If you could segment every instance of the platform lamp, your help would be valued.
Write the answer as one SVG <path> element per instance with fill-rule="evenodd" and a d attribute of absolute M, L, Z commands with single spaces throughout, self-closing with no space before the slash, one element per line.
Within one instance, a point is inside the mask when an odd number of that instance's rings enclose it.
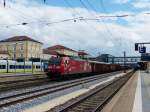
<path fill-rule="evenodd" d="M 139 50 L 139 46 L 138 43 L 135 43 L 135 51 L 138 51 Z"/>

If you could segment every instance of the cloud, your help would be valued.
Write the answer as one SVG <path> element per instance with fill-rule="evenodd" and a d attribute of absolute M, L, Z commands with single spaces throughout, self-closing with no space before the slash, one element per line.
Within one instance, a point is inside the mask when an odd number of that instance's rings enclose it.
<path fill-rule="evenodd" d="M 134 55 L 134 43 L 141 40 L 148 39 L 146 34 L 149 34 L 149 31 L 145 31 L 144 26 L 149 29 L 149 20 L 142 20 L 138 19 L 134 22 L 134 18 L 126 18 L 125 21 L 127 21 L 130 26 L 123 26 L 111 21 L 118 20 L 113 18 L 111 19 L 113 20 L 107 19 L 107 23 L 102 21 L 101 22 L 97 21 L 87 21 L 81 20 L 83 21 L 77 20 L 76 22 L 72 21 L 55 24 L 51 24 L 47 25 L 46 23 L 74 17 L 72 13 L 76 13 L 70 8 L 64 7 L 58 7 L 43 5 L 36 3 L 32 3 L 30 6 L 28 0 L 14 0 L 16 2 L 8 2 L 6 8 L 3 8 L 3 6 L 0 6 L 0 39 L 2 39 L 18 35 L 26 35 L 31 37 L 44 43 L 44 47 L 48 47 L 57 44 L 61 44 L 76 50 L 83 49 L 96 56 L 98 52 L 103 53 L 109 53 L 116 56 L 122 55 L 122 53 L 125 49 L 128 53 L 128 55 Z M 80 15 L 75 16 L 78 17 L 82 16 L 85 17 L 93 17 L 86 9 L 80 8 L 74 8 Z M 30 23 L 25 26 L 20 25 L 14 26 L 13 24 L 18 24 L 24 22 Z M 144 25 L 139 25 L 139 20 L 145 22 Z M 102 13 L 93 12 L 99 15 L 105 15 Z M 12 24 L 11 25 L 12 26 L 6 27 L 5 26 Z"/>
<path fill-rule="evenodd" d="M 150 7 L 150 0 L 136 0 L 131 4 L 136 8 L 141 9 L 145 9 L 145 8 L 149 9 Z"/>
<path fill-rule="evenodd" d="M 136 8 L 142 9 L 147 8 L 149 9 L 150 7 L 150 2 L 136 2 L 138 3 L 133 3 L 133 6 Z"/>
<path fill-rule="evenodd" d="M 130 2 L 130 0 L 115 0 L 112 2 L 120 4 L 124 4 Z"/>

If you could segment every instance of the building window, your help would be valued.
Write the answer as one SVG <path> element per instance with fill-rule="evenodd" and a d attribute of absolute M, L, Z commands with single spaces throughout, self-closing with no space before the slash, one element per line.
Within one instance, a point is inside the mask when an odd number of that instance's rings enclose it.
<path fill-rule="evenodd" d="M 16 54 L 14 54 L 14 59 L 16 59 Z"/>
<path fill-rule="evenodd" d="M 20 54 L 20 56 L 22 59 L 24 55 L 22 54 Z"/>
<path fill-rule="evenodd" d="M 22 43 L 20 49 L 23 50 L 24 48 L 23 44 Z"/>
<path fill-rule="evenodd" d="M 2 49 L 2 51 L 6 51 L 7 50 L 7 46 L 3 46 Z"/>
<path fill-rule="evenodd" d="M 14 52 L 16 52 L 16 51 L 17 47 L 16 49 L 17 45 L 18 44 L 14 44 L 13 47 Z"/>

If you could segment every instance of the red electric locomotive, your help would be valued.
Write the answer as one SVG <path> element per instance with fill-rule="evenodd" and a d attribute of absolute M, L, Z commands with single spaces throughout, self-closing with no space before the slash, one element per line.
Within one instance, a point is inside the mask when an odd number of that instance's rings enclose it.
<path fill-rule="evenodd" d="M 73 74 L 75 75 L 76 74 L 90 73 L 99 74 L 118 71 L 120 70 L 123 70 L 124 66 L 123 68 L 118 64 L 110 64 L 101 62 L 93 61 L 89 61 L 75 58 L 69 57 L 52 57 L 49 61 L 47 72 L 47 75 L 50 77 L 56 77 L 65 76 Z"/>
<path fill-rule="evenodd" d="M 80 74 L 84 73 L 88 73 L 92 72 L 91 68 L 91 64 L 87 61 L 85 60 L 77 59 L 69 57 L 52 57 L 49 61 L 47 75 L 50 77 L 64 76 L 67 75 L 76 74 L 80 73 Z"/>

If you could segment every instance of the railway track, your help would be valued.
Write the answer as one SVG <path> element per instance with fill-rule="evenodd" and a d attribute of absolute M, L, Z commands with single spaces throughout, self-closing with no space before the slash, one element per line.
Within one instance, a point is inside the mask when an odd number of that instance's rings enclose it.
<path fill-rule="evenodd" d="M 100 112 L 102 109 L 108 102 L 120 89 L 129 79 L 132 75 L 134 73 L 128 73 L 127 75 L 117 79 L 113 81 L 106 84 L 104 84 L 92 90 L 92 91 L 85 94 L 81 96 L 76 99 L 74 99 L 71 101 L 63 105 L 57 107 L 53 109 L 48 111 L 49 112 Z"/>
<path fill-rule="evenodd" d="M 36 79 L 30 79 L 24 80 L 14 81 L 0 82 L 0 92 L 9 91 L 11 90 L 23 88 L 36 86 L 49 83 L 50 81 L 50 79 L 46 78 L 40 78 Z"/>
<path fill-rule="evenodd" d="M 17 76 L 19 79 L 12 80 L 11 78 L 11 80 L 7 79 L 7 80 L 4 79 L 0 80 L 0 92 L 9 91 L 11 90 L 24 88 L 38 86 L 48 84 L 50 82 L 54 82 L 55 80 L 56 79 L 51 80 L 53 79 L 48 79 L 47 76 L 45 77 L 46 76 L 36 75 L 31 76 L 27 75 L 29 77 L 25 77 L 21 75 L 20 77 L 18 76 Z M 122 71 L 117 71 L 119 72 L 113 72 L 115 73 L 119 73 Z M 14 78 L 16 76 L 12 77 Z M 6 75 L 5 77 L 7 77 Z"/>
<path fill-rule="evenodd" d="M 15 81 L 19 81 L 32 79 L 45 78 L 47 78 L 47 76 L 43 74 L 39 75 L 41 74 L 37 75 L 33 74 L 35 75 L 24 75 L 10 76 L 0 76 L 0 84 L 7 83 L 5 82 L 11 83 L 12 80 L 12 82 Z"/>
<path fill-rule="evenodd" d="M 56 84 L 52 84 L 48 87 L 43 88 L 35 90 L 30 89 L 30 91 L 27 91 L 13 95 L 6 96 L 2 97 L 0 97 L 0 108 L 6 107 L 22 102 L 30 100 L 36 98 L 41 97 L 45 95 L 51 94 L 62 90 L 70 88 L 81 85 L 97 80 L 103 78 L 110 76 L 115 74 L 115 72 L 113 73 L 104 74 L 88 77 L 82 79 L 78 79 L 70 81 L 61 82 L 57 84 L 55 83 Z"/>
<path fill-rule="evenodd" d="M 35 74 L 31 75 L 17 75 L 13 76 L 7 75 L 9 76 L 5 75 L 7 76 L 0 76 L 0 92 L 8 91 L 9 90 L 18 89 L 24 87 L 36 86 L 37 85 L 42 83 L 43 84 L 48 83 L 50 81 L 47 77 L 47 76 L 43 74 L 44 75 L 40 74 Z"/>
<path fill-rule="evenodd" d="M 40 73 L 36 74 L 25 74 L 17 75 L 14 73 L 16 75 L 0 75 L 0 79 L 7 78 L 14 78 L 27 77 L 39 77 L 44 75 L 47 76 L 43 73 L 39 74 Z"/>
<path fill-rule="evenodd" d="M 48 78 L 32 78 L 30 79 L 24 79 L 18 80 L 6 81 L 2 81 L 1 80 L 0 85 L 5 84 L 11 84 L 25 82 L 39 80 L 46 79 Z"/>

